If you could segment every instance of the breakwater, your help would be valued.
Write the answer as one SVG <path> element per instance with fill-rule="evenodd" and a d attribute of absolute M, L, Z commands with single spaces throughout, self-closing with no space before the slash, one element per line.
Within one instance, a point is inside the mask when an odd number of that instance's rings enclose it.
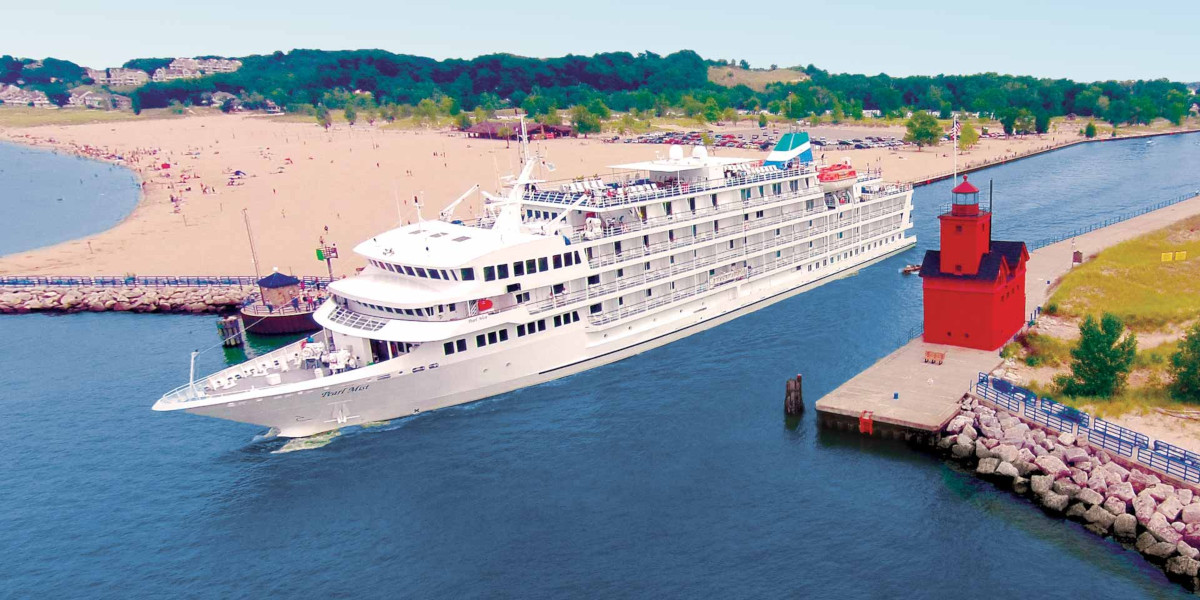
<path fill-rule="evenodd" d="M 14 287 L 0 291 L 0 314 L 21 314 L 33 312 L 67 313 L 88 312 L 125 311 L 143 313 L 185 313 L 192 314 L 215 313 L 236 309 L 244 303 L 257 291 L 253 287 L 241 285 L 194 287 L 186 286 L 86 286 L 80 285 L 67 287 L 46 287 L 42 286 Z"/>
<path fill-rule="evenodd" d="M 959 414 L 948 423 L 937 447 L 987 480 L 1030 499 L 1050 514 L 1080 522 L 1095 535 L 1108 536 L 1140 552 L 1149 562 L 1162 568 L 1168 577 L 1193 591 L 1200 588 L 1200 495 L 1191 483 L 1200 470 L 1196 455 L 1159 442 L 1151 449 L 1147 437 L 1057 405 L 1045 411 L 1036 395 L 1017 393 L 1003 382 L 982 375 L 974 392 L 963 397 Z M 1156 467 L 1146 469 L 1145 460 Z"/>

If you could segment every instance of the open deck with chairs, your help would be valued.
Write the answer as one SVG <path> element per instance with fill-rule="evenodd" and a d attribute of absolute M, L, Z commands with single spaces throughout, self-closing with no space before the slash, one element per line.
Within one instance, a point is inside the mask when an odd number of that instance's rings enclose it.
<path fill-rule="evenodd" d="M 997 353 L 929 343 L 917 337 L 817 401 L 816 406 L 824 425 L 846 425 L 856 429 L 867 421 L 877 430 L 884 426 L 907 432 L 933 433 L 941 430 L 958 411 L 958 403 L 981 371 L 989 372 L 1002 363 Z"/>

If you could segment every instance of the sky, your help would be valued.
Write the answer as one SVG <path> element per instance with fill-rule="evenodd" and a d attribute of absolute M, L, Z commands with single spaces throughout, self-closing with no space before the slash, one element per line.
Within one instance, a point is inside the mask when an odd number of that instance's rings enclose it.
<path fill-rule="evenodd" d="M 114 67 L 131 58 L 209 55 L 239 56 L 299 48 L 340 49 L 375 48 L 437 58 L 467 58 L 495 52 L 541 57 L 616 51 L 668 53 L 690 48 L 706 58 L 748 60 L 753 67 L 815 65 L 831 72 L 902 75 L 964 74 L 990 71 L 1086 81 L 1165 78 L 1188 82 L 1200 81 L 1200 0 L 1155 0 L 1132 2 L 1055 0 L 988 2 L 909 0 L 853 0 L 842 2 L 755 2 L 748 4 L 727 1 L 518 3 L 474 0 L 440 2 L 401 0 L 358 0 L 347 5 L 331 2 L 257 2 L 221 0 L 187 3 L 173 1 L 137 3 L 64 0 L 25 2 L 6 0 L 0 11 L 0 53 L 32 58 L 57 57 L 91 67 Z"/>

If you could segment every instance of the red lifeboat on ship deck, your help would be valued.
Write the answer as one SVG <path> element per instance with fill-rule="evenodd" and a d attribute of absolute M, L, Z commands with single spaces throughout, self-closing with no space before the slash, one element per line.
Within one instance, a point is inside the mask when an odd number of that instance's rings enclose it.
<path fill-rule="evenodd" d="M 818 170 L 817 178 L 824 192 L 831 192 L 846 189 L 851 187 L 857 181 L 857 172 L 850 164 L 847 158 L 844 162 L 823 167 Z"/>

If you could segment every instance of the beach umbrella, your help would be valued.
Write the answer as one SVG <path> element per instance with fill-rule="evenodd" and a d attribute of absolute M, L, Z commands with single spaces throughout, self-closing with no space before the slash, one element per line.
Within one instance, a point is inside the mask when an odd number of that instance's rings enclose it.
<path fill-rule="evenodd" d="M 162 163 L 161 165 L 161 169 L 168 169 L 172 166 L 168 163 Z"/>

